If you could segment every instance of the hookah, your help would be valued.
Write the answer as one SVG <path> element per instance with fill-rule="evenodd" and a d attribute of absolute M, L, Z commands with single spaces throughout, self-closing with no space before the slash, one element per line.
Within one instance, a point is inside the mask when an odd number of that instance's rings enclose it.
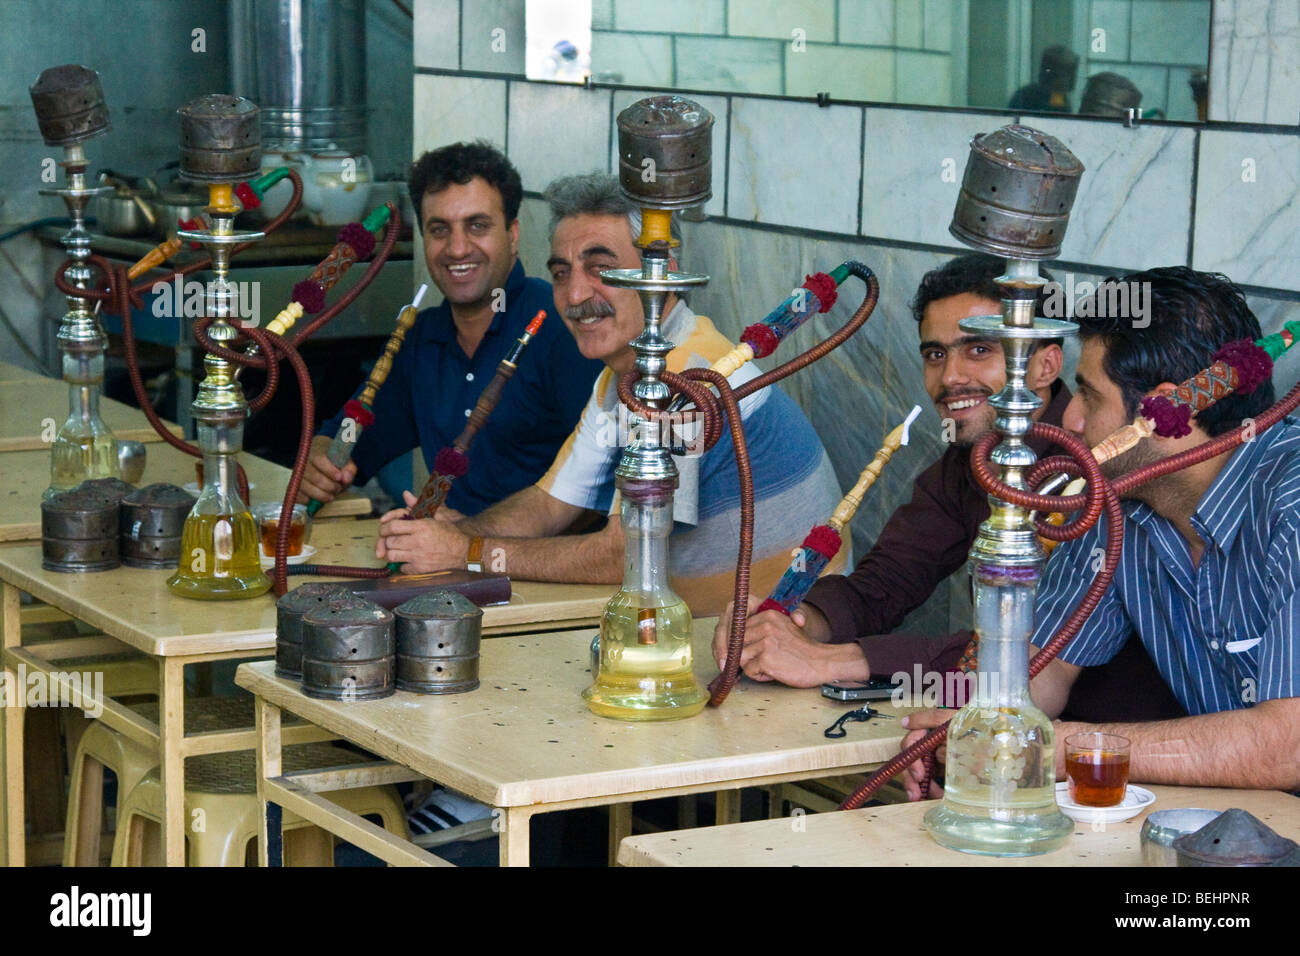
<path fill-rule="evenodd" d="M 1226 453 L 1281 420 L 1300 405 L 1300 385 L 1254 419 L 1253 428 L 1241 427 L 1110 481 L 1084 443 L 1063 428 L 1027 421 L 1036 403 L 1023 388 L 1026 344 L 1034 338 L 1063 336 L 1073 326 L 1032 317 L 1032 293 L 1037 271 L 1026 255 L 1059 242 L 1082 168 L 1058 140 L 1026 127 L 1013 125 L 974 139 L 951 231 L 965 242 L 1011 257 L 1001 283 L 1008 292 L 1001 316 L 962 319 L 963 330 L 1002 337 L 1008 365 L 1008 386 L 991 401 L 998 410 L 997 430 L 982 437 L 971 450 L 972 476 L 990 496 L 991 514 L 971 552 L 976 592 L 976 630 L 980 641 L 978 694 L 952 720 L 934 729 L 879 768 L 839 808 L 858 809 L 886 782 L 919 759 L 928 767 L 921 789 L 926 794 L 935 750 L 949 740 L 944 802 L 926 814 L 925 826 L 938 843 L 967 852 L 1007 856 L 1033 855 L 1059 846 L 1068 834 L 1047 804 L 1056 764 L 1050 726 L 1028 699 L 1027 685 L 1077 634 L 1110 585 L 1122 553 L 1124 516 L 1119 497 L 1148 481 Z M 1150 420 L 1124 426 L 1097 446 L 1104 456 L 1131 447 L 1145 435 L 1185 436 L 1189 418 L 1233 391 L 1247 393 L 1271 375 L 1274 360 L 1291 347 L 1300 332 L 1300 323 L 1291 323 L 1279 334 L 1227 344 L 1215 353 L 1213 364 L 1181 385 L 1172 396 L 1145 399 L 1140 417 Z M 1027 642 L 1042 551 L 1033 535 L 1055 542 L 1076 539 L 1096 524 L 1106 514 L 1105 558 L 1075 611 L 1030 661 Z M 1031 492 L 1027 488 L 1058 471 L 1085 479 L 1085 493 L 1063 496 Z M 1028 436 L 1050 440 L 1068 453 L 1035 463 L 1022 444 Z M 1035 512 L 1077 512 L 1083 512 L 1067 524 L 1031 517 Z M 982 678 L 985 670 L 999 678 L 996 683 Z"/>
<path fill-rule="evenodd" d="M 71 63 L 44 70 L 29 91 L 45 144 L 64 148 L 63 168 L 68 182 L 64 187 L 39 189 L 40 194 L 61 196 L 73 223 L 61 241 L 71 260 L 60 270 L 68 311 L 63 315 L 56 340 L 62 355 L 62 377 L 69 387 L 69 413 L 51 445 L 51 482 L 44 494 L 45 500 L 86 480 L 120 477 L 116 440 L 99 414 L 99 399 L 104 373 L 106 337 L 84 293 L 91 285 L 92 273 L 88 263 L 91 253 L 91 237 L 85 226 L 85 209 L 90 198 L 114 191 L 112 186 L 87 186 L 84 142 L 110 130 L 110 120 L 97 72 Z"/>
<path fill-rule="evenodd" d="M 618 395 L 631 414 L 632 433 L 615 473 L 626 545 L 624 583 L 607 606 L 593 650 L 593 683 L 583 694 L 592 712 L 615 719 L 646 720 L 686 718 L 723 702 L 738 679 L 745 615 L 733 615 L 727 665 L 705 693 L 692 673 L 692 623 L 689 609 L 669 585 L 668 537 L 672 526 L 672 494 L 678 482 L 670 446 L 673 426 L 681 423 L 680 407 L 690 402 L 702 423 L 703 449 L 712 448 L 722 435 L 724 413 L 731 433 L 741 491 L 740 536 L 734 595 L 735 607 L 747 607 L 753 532 L 753 487 L 739 406 L 740 400 L 830 353 L 865 323 L 876 303 L 880 287 L 870 269 L 858 262 L 846 262 L 831 275 L 814 274 L 764 320 L 745 329 L 740 345 L 711 368 L 690 369 L 678 375 L 666 370 L 666 356 L 674 346 L 663 338 L 661 324 L 668 295 L 704 286 L 709 277 L 670 271 L 672 213 L 704 203 L 711 194 L 711 114 L 680 96 L 655 96 L 637 102 L 618 115 L 620 183 L 624 194 L 641 208 L 642 268 L 601 272 L 604 283 L 638 291 L 647 323 L 633 345 L 637 367 L 619 379 Z M 725 376 L 753 358 L 765 356 L 812 315 L 830 310 L 841 282 L 852 274 L 868 285 L 866 297 L 844 327 L 787 362 L 733 390 Z"/>
<path fill-rule="evenodd" d="M 183 528 L 180 565 L 167 584 L 172 592 L 185 597 L 219 599 L 261 595 L 271 588 L 271 580 L 260 568 L 257 524 L 235 479 L 248 407 L 231 362 L 211 352 L 204 357 L 205 377 L 191 406 L 203 459 L 203 488 Z M 205 209 L 211 228 L 183 230 L 177 235 L 183 240 L 200 242 L 209 249 L 215 276 L 206 286 L 205 315 L 213 320 L 205 332 L 211 341 L 228 347 L 240 334 L 232 323 L 234 290 L 228 279 L 231 247 L 264 238 L 265 233 L 233 229 L 234 216 L 241 210 L 232 193 L 237 182 L 258 174 L 260 161 L 259 109 L 247 100 L 218 94 L 197 99 L 181 109 L 181 178 L 209 185 L 209 204 Z"/>

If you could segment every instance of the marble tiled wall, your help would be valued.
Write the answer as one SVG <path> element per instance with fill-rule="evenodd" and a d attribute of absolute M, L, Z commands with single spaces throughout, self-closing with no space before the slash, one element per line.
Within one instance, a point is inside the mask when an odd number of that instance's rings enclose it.
<path fill-rule="evenodd" d="M 953 67 L 955 26 L 965 16 L 966 4 L 949 0 L 674 0 L 649 4 L 636 0 L 608 0 L 593 7 L 592 70 L 598 80 L 628 84 L 670 85 L 682 88 L 805 96 L 827 91 L 836 99 L 904 101 L 929 105 L 948 105 L 957 101 L 965 86 L 954 89 Z"/>
<path fill-rule="evenodd" d="M 1210 120 L 1295 125 L 1300 119 L 1300 0 L 1214 0 L 1210 84 Z"/>
<path fill-rule="evenodd" d="M 913 475 L 940 452 L 939 423 L 920 386 L 916 333 L 907 305 L 923 273 L 963 249 L 946 232 L 972 135 L 1012 120 L 1006 113 L 833 106 L 721 93 L 700 99 L 715 114 L 714 193 L 705 223 L 684 223 L 683 266 L 712 275 L 711 285 L 693 296 L 693 305 L 731 336 L 767 312 L 807 272 L 827 269 L 852 256 L 869 264 L 881 278 L 881 302 L 866 328 L 837 353 L 788 380 L 785 386 L 822 434 L 842 483 L 848 486 L 887 432 L 916 401 L 924 407 L 915 445 L 896 457 L 854 524 L 855 549 L 861 554 L 908 492 Z M 1248 299 L 1267 333 L 1300 316 L 1300 142 L 1295 126 L 1273 130 L 1151 125 L 1129 129 L 1108 120 L 1036 117 L 1032 122 L 1065 140 L 1087 166 L 1060 263 L 1048 264 L 1060 280 L 1094 281 L 1102 275 L 1176 263 L 1217 270 L 1249 286 Z M 480 135 L 501 143 L 521 169 L 529 195 L 521 213 L 521 256 L 530 274 L 545 275 L 548 215 L 537 193 L 551 176 L 594 168 L 615 169 L 614 116 L 631 101 L 656 90 L 588 90 L 503 76 L 478 79 L 431 71 L 416 76 L 416 149 Z M 933 628 L 962 622 L 969 606 L 959 581 L 919 611 L 914 625 Z M 797 335 L 796 349 L 843 323 L 861 293 L 851 282 L 840 305 Z M 613 1 L 596 14 L 615 27 L 637 7 Z M 1300 377 L 1300 370 L 1283 363 L 1276 383 L 1286 389 Z M 1292 91 L 1276 89 L 1268 94 L 1268 110 L 1282 109 Z M 838 27 L 843 35 L 849 5 L 842 2 Z M 891 29 L 899 29 L 898 6 L 883 3 L 894 13 Z M 700 4 L 700 30 L 713 22 Z M 416 52 L 417 64 L 437 54 Z"/>

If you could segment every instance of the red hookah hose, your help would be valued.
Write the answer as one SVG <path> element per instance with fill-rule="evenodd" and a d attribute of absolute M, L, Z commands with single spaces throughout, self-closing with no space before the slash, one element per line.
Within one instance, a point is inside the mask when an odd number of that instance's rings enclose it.
<path fill-rule="evenodd" d="M 972 449 L 971 465 L 974 478 L 986 492 L 1000 499 L 1033 511 L 1074 511 L 1085 503 L 1089 506 L 1083 516 L 1059 528 L 1040 520 L 1035 523 L 1038 534 L 1060 542 L 1078 537 L 1096 521 L 1092 518 L 1095 482 L 1104 486 L 1107 521 L 1106 563 L 1085 594 L 1084 599 L 1053 638 L 1032 659 L 1029 670 L 1031 680 L 1072 640 L 1104 594 L 1120 558 L 1123 515 L 1118 496 L 1148 481 L 1223 454 L 1245 442 L 1245 430 L 1239 427 L 1185 451 L 1144 467 L 1111 482 L 1106 481 L 1089 450 L 1070 433 L 1055 426 L 1038 423 L 1031 425 L 1028 435 L 1046 438 L 1071 452 L 1071 457 L 1058 456 L 1038 462 L 1026 476 L 1031 485 L 1050 471 L 1085 472 L 1088 484 L 1085 494 L 1064 497 L 1039 495 L 1006 485 L 997 476 L 989 461 L 989 452 L 1001 438 L 996 432 L 983 436 Z M 863 785 L 841 804 L 841 809 L 857 809 L 882 785 L 917 759 L 925 759 L 927 771 L 921 793 L 925 797 L 934 753 L 946 737 L 948 722 L 932 731 L 870 775 Z M 1277 423 L 1300 404 L 1300 383 L 1279 401 L 1254 418 L 1256 435 Z"/>
<path fill-rule="evenodd" d="M 747 608 L 752 554 L 754 494 L 751 469 L 738 405 L 741 399 L 825 356 L 858 330 L 870 316 L 878 300 L 879 284 L 871 270 L 861 263 L 849 262 L 849 271 L 867 284 L 867 295 L 846 324 L 834 334 L 784 364 L 736 389 L 731 388 L 724 377 L 710 369 L 690 369 L 679 375 L 664 371 L 659 376 L 666 384 L 691 398 L 704 421 L 704 450 L 712 448 L 721 436 L 722 424 L 720 404 L 724 407 L 732 434 L 741 494 L 741 520 L 739 554 L 733 597 L 733 610 L 726 661 L 722 672 L 710 685 L 710 706 L 718 706 L 724 701 L 739 679 L 741 654 L 747 620 L 743 610 Z M 671 428 L 674 415 L 640 402 L 632 393 L 632 386 L 641 376 L 634 370 L 620 378 L 618 389 L 619 398 L 631 413 L 657 422 L 662 430 Z M 707 381 L 718 389 L 717 395 L 694 384 Z"/>

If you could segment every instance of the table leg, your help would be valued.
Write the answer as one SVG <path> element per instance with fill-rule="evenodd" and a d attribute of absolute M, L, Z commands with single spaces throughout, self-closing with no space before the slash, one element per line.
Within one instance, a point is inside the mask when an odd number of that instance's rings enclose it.
<path fill-rule="evenodd" d="M 3 830 L 4 857 L 0 862 L 9 867 L 25 866 L 25 839 L 24 746 L 23 742 L 25 690 L 17 672 L 6 664 L 0 674 L 3 678 L 0 696 L 0 725 L 3 735 L 3 744 L 0 748 L 0 761 L 4 772 L 3 803 L 0 807 L 0 826 Z M 5 649 L 19 647 L 21 638 L 20 591 L 5 581 L 0 606 L 0 638 Z"/>
<path fill-rule="evenodd" d="M 259 866 L 266 867 L 271 865 L 273 838 L 278 862 L 282 864 L 282 813 L 279 806 L 267 804 L 264 782 L 268 778 L 280 776 L 282 772 L 281 709 L 260 697 L 256 697 L 255 702 L 258 737 L 257 760 L 257 788 L 260 807 L 259 838 L 258 848 Z"/>
<path fill-rule="evenodd" d="M 740 822 L 741 816 L 741 789 L 717 791 L 715 795 L 715 825 L 721 825 Z"/>
<path fill-rule="evenodd" d="M 162 780 L 162 836 L 164 861 L 166 866 L 185 866 L 185 799 L 184 758 L 182 752 L 182 743 L 184 735 L 184 698 L 183 661 L 178 658 L 162 658 L 160 664 L 160 735 L 161 751 L 160 768 Z"/>
<path fill-rule="evenodd" d="M 529 829 L 533 808 L 529 807 L 512 807 L 497 809 L 503 827 L 498 835 L 499 839 L 499 865 L 503 867 L 512 866 L 530 866 L 530 836 Z"/>
<path fill-rule="evenodd" d="M 608 861 L 611 866 L 615 865 L 618 851 L 621 841 L 632 833 L 632 803 L 612 804 L 609 808 L 609 854 Z"/>

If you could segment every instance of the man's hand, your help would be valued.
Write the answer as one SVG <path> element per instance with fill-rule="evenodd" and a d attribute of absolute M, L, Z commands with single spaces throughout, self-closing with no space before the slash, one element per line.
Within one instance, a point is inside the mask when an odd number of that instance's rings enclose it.
<path fill-rule="evenodd" d="M 404 495 L 408 508 L 391 510 L 381 518 L 376 554 L 379 559 L 402 563 L 402 573 L 421 573 L 452 568 L 464 567 L 471 538 L 462 532 L 451 522 L 432 519 L 410 519 L 408 509 L 418 500 L 409 490 Z"/>
<path fill-rule="evenodd" d="M 307 464 L 297 497 L 297 502 L 305 504 L 313 498 L 326 504 L 352 484 L 357 472 L 357 466 L 351 460 L 341 469 L 333 465 L 326 456 L 326 452 L 332 442 L 331 438 L 321 435 L 312 440 Z"/>
<path fill-rule="evenodd" d="M 923 737 L 932 729 L 940 726 L 956 715 L 957 710 L 934 709 L 920 711 L 904 716 L 900 723 L 909 730 L 900 745 L 900 752 L 910 747 Z M 918 760 L 909 765 L 900 775 L 909 802 L 921 800 L 921 783 L 924 778 L 925 769 L 922 761 Z M 932 780 L 929 788 L 928 799 L 937 799 L 943 797 L 943 788 Z M 941 745 L 935 754 L 936 765 L 944 763 L 946 756 L 946 746 Z"/>
<path fill-rule="evenodd" d="M 750 595 L 748 607 L 749 614 L 740 661 L 741 670 L 748 676 L 759 681 L 776 680 L 793 687 L 813 687 L 831 680 L 866 680 L 871 675 L 866 660 L 857 644 L 828 645 L 812 640 L 803 632 L 806 616 L 798 608 L 790 618 L 772 609 L 755 614 L 763 599 Z M 713 655 L 720 668 L 725 665 L 734 607 L 730 603 L 714 628 Z"/>

